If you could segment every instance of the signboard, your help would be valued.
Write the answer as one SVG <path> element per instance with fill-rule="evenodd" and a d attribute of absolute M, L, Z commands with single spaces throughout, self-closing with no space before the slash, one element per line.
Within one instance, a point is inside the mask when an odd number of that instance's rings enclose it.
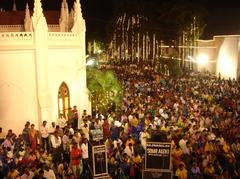
<path fill-rule="evenodd" d="M 157 171 L 143 170 L 143 172 L 142 179 L 171 179 L 172 177 L 172 172 L 170 171 Z"/>
<path fill-rule="evenodd" d="M 91 140 L 96 141 L 102 140 L 103 138 L 103 131 L 99 129 L 95 129 L 97 130 L 90 130 L 90 136 Z"/>
<path fill-rule="evenodd" d="M 91 156 L 89 156 L 90 162 L 89 160 L 90 170 L 93 177 L 102 176 L 108 174 L 107 162 L 107 158 L 106 147 L 105 145 L 90 145 Z"/>
<path fill-rule="evenodd" d="M 148 169 L 157 169 L 170 170 L 171 168 L 171 143 L 155 142 L 147 142 L 145 154 L 145 168 Z"/>

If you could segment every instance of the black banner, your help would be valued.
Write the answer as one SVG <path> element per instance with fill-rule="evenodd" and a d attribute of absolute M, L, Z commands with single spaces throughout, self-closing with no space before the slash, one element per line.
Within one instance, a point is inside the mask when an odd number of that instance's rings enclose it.
<path fill-rule="evenodd" d="M 171 168 L 171 143 L 153 142 L 147 142 L 147 144 L 145 154 L 145 168 L 148 169 L 163 169 L 170 170 Z"/>
<path fill-rule="evenodd" d="M 106 148 L 103 144 L 102 146 L 94 146 L 94 153 L 93 151 L 94 158 L 93 156 L 94 160 L 94 172 L 95 170 L 94 174 L 96 175 L 100 174 L 107 173 L 107 166 L 106 162 L 107 164 L 106 157 Z"/>

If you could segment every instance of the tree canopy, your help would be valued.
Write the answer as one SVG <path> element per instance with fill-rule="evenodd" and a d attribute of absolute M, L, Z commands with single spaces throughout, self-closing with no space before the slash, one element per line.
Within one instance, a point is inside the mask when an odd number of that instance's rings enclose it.
<path fill-rule="evenodd" d="M 92 106 L 93 112 L 100 111 L 98 112 L 104 113 L 108 111 L 109 110 L 114 110 L 119 107 L 121 103 L 122 93 L 122 87 L 115 74 L 111 71 L 101 71 L 95 68 L 91 68 L 87 70 L 87 85 L 91 95 Z"/>

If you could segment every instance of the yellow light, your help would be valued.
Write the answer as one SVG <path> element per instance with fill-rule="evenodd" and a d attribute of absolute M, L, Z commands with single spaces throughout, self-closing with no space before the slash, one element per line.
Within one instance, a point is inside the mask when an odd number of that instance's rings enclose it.
<path fill-rule="evenodd" d="M 202 64 L 200 65 L 204 65 L 208 63 L 208 59 L 209 60 L 207 55 L 205 54 L 200 54 L 197 58 L 197 63 Z"/>

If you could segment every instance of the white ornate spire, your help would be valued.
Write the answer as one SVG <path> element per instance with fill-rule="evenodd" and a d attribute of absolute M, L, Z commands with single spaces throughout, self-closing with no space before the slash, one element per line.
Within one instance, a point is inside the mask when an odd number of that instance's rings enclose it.
<path fill-rule="evenodd" d="M 62 3 L 61 9 L 61 13 L 59 21 L 60 29 L 61 32 L 67 32 L 68 30 L 69 24 L 68 26 L 69 20 L 69 16 L 68 5 L 66 0 L 63 0 Z"/>
<path fill-rule="evenodd" d="M 16 5 L 16 4 L 15 0 L 13 0 L 13 6 L 12 11 L 16 11 L 17 10 Z"/>
<path fill-rule="evenodd" d="M 74 9 L 72 8 L 69 14 L 69 28 L 71 29 L 73 27 L 74 19 Z"/>
<path fill-rule="evenodd" d="M 47 24 L 46 20 L 44 16 L 42 7 L 41 0 L 35 0 L 34 5 L 32 20 L 34 31 L 39 25 L 42 26 L 38 28 L 44 30 L 48 28 L 47 25 Z"/>
<path fill-rule="evenodd" d="M 76 0 L 74 4 L 74 13 L 73 26 L 71 30 L 72 32 L 79 33 L 83 31 L 85 32 L 85 21 L 82 16 L 81 6 L 80 4 L 80 0 Z"/>
<path fill-rule="evenodd" d="M 29 31 L 27 32 L 32 31 L 32 20 L 31 20 L 29 8 L 28 3 L 26 5 L 25 14 L 24 23 L 24 27 L 25 31 Z"/>
<path fill-rule="evenodd" d="M 74 4 L 74 8 L 75 12 L 78 16 L 82 18 L 82 11 L 81 7 L 80 0 L 76 0 Z"/>

